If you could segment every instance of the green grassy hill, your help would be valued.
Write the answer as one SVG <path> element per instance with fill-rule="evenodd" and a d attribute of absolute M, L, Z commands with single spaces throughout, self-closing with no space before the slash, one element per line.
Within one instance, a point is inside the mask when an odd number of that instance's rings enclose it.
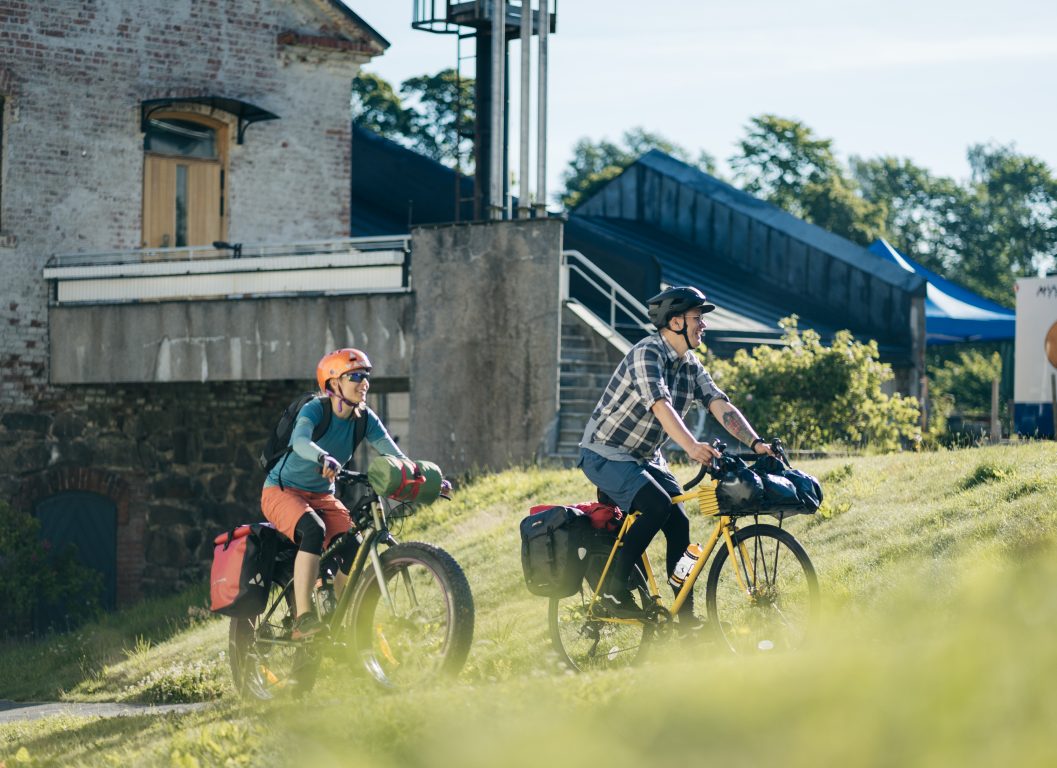
<path fill-rule="evenodd" d="M 555 766 L 593 764 L 616 766 L 729 762 L 735 765 L 1057 765 L 1057 701 L 1051 683 L 1057 672 L 1057 445 L 1044 443 L 943 452 L 816 461 L 800 467 L 823 478 L 827 499 L 822 515 L 788 521 L 817 567 L 825 608 L 822 632 L 811 647 L 797 654 L 738 658 L 712 646 L 667 646 L 646 664 L 625 673 L 568 674 L 557 665 L 546 638 L 546 601 L 529 595 L 521 581 L 517 524 L 532 503 L 586 501 L 591 489 L 578 471 L 528 469 L 480 478 L 459 491 L 453 503 L 435 505 L 407 522 L 398 537 L 436 542 L 453 554 L 471 579 L 478 625 L 467 667 L 456 681 L 409 694 L 390 694 L 332 664 L 308 703 L 244 704 L 236 700 L 227 681 L 226 624 L 204 612 L 204 591 L 144 605 L 68 636 L 0 650 L 0 698 L 165 702 L 207 699 L 212 704 L 195 713 L 108 719 L 61 717 L 0 727 L 0 765 L 70 765 Z M 692 515 L 692 531 L 703 532 L 705 523 Z"/>

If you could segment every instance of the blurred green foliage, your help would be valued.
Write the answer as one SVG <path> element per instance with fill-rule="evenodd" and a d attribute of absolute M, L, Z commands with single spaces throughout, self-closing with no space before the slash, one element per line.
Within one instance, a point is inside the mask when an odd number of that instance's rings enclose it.
<path fill-rule="evenodd" d="M 831 346 L 823 345 L 818 333 L 810 329 L 799 331 L 796 315 L 780 321 L 784 345 L 780 347 L 758 346 L 750 352 L 739 350 L 731 361 L 706 356 L 705 363 L 718 384 L 753 424 L 771 434 L 786 435 L 795 450 L 803 447 L 815 449 L 842 444 L 878 451 L 892 451 L 919 438 L 919 407 L 915 398 L 884 393 L 884 384 L 893 378 L 891 367 L 880 361 L 876 342 L 861 343 L 848 331 L 838 331 Z"/>
<path fill-rule="evenodd" d="M 943 429 L 947 418 L 954 409 L 962 413 L 989 413 L 991 408 L 992 382 L 1002 377 L 1002 363 L 1000 354 L 996 351 L 988 355 L 974 349 L 958 350 L 954 359 L 947 359 L 935 365 L 928 366 L 929 396 L 932 408 L 930 426 L 934 431 Z"/>

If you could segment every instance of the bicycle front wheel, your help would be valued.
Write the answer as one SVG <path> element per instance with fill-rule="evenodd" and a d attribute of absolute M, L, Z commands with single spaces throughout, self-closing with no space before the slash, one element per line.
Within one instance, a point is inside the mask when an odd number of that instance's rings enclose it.
<path fill-rule="evenodd" d="M 372 677 L 384 687 L 403 688 L 420 685 L 440 676 L 457 674 L 463 667 L 471 645 L 474 627 L 474 605 L 469 585 L 461 568 L 448 553 L 430 544 L 411 542 L 394 545 L 380 555 L 388 601 L 383 598 L 375 572 L 369 563 L 357 586 L 347 624 L 353 635 L 355 653 Z"/>
<path fill-rule="evenodd" d="M 706 600 L 709 619 L 716 632 L 734 653 L 743 654 L 792 650 L 803 645 L 817 619 L 820 600 L 816 572 L 805 550 L 789 532 L 769 524 L 756 524 L 734 533 L 735 557 L 730 559 L 726 546 L 720 546 L 710 568 L 706 590 Z"/>
<path fill-rule="evenodd" d="M 648 641 L 652 634 L 652 627 L 642 621 L 613 619 L 601 616 L 601 607 L 596 603 L 593 610 L 589 610 L 596 585 L 606 558 L 594 556 L 588 565 L 587 573 L 578 591 L 571 596 L 549 599 L 548 621 L 551 641 L 561 667 L 578 672 L 598 669 L 623 668 L 641 661 L 644 657 Z M 641 605 L 647 605 L 650 599 L 643 583 L 636 586 L 635 594 Z"/>
<path fill-rule="evenodd" d="M 229 630 L 229 661 L 236 691 L 246 698 L 269 700 L 283 694 L 299 696 L 309 692 L 314 685 L 321 660 L 321 651 L 312 643 L 292 641 L 293 607 L 292 580 L 284 584 L 276 583 L 272 586 L 265 611 L 255 618 L 231 618 Z"/>

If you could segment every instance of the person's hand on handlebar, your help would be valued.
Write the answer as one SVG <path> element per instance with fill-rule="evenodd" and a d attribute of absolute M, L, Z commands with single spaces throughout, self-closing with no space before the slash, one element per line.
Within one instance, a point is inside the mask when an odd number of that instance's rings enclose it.
<path fill-rule="evenodd" d="M 320 459 L 321 468 L 319 473 L 327 480 L 333 482 L 338 472 L 342 466 L 338 460 L 328 454 L 324 454 Z"/>
<path fill-rule="evenodd" d="M 771 444 L 767 443 L 762 438 L 756 437 L 751 444 L 751 448 L 753 452 L 759 455 L 766 455 L 777 458 L 777 456 Z"/>
<path fill-rule="evenodd" d="M 695 440 L 686 452 L 689 458 L 698 463 L 703 464 L 707 464 L 721 455 L 719 451 L 711 445 L 704 443 Z"/>

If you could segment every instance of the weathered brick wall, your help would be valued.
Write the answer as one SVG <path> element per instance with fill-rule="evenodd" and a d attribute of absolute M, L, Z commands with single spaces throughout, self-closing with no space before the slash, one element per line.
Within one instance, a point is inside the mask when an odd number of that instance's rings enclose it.
<path fill-rule="evenodd" d="M 243 146 L 235 144 L 235 118 L 219 111 L 212 116 L 230 123 L 228 168 L 229 240 L 245 242 L 283 242 L 344 236 L 348 233 L 350 144 L 349 101 L 352 79 L 372 48 L 365 34 L 339 47 L 326 48 L 327 38 L 349 33 L 348 23 L 324 0 L 137 0 L 0 0 L 0 94 L 5 97 L 3 176 L 0 201 L 0 406 L 29 406 L 47 382 L 47 287 L 40 275 L 47 258 L 56 253 L 135 249 L 141 245 L 143 156 L 139 106 L 143 100 L 177 96 L 219 96 L 243 99 L 281 117 L 249 126 Z"/>

